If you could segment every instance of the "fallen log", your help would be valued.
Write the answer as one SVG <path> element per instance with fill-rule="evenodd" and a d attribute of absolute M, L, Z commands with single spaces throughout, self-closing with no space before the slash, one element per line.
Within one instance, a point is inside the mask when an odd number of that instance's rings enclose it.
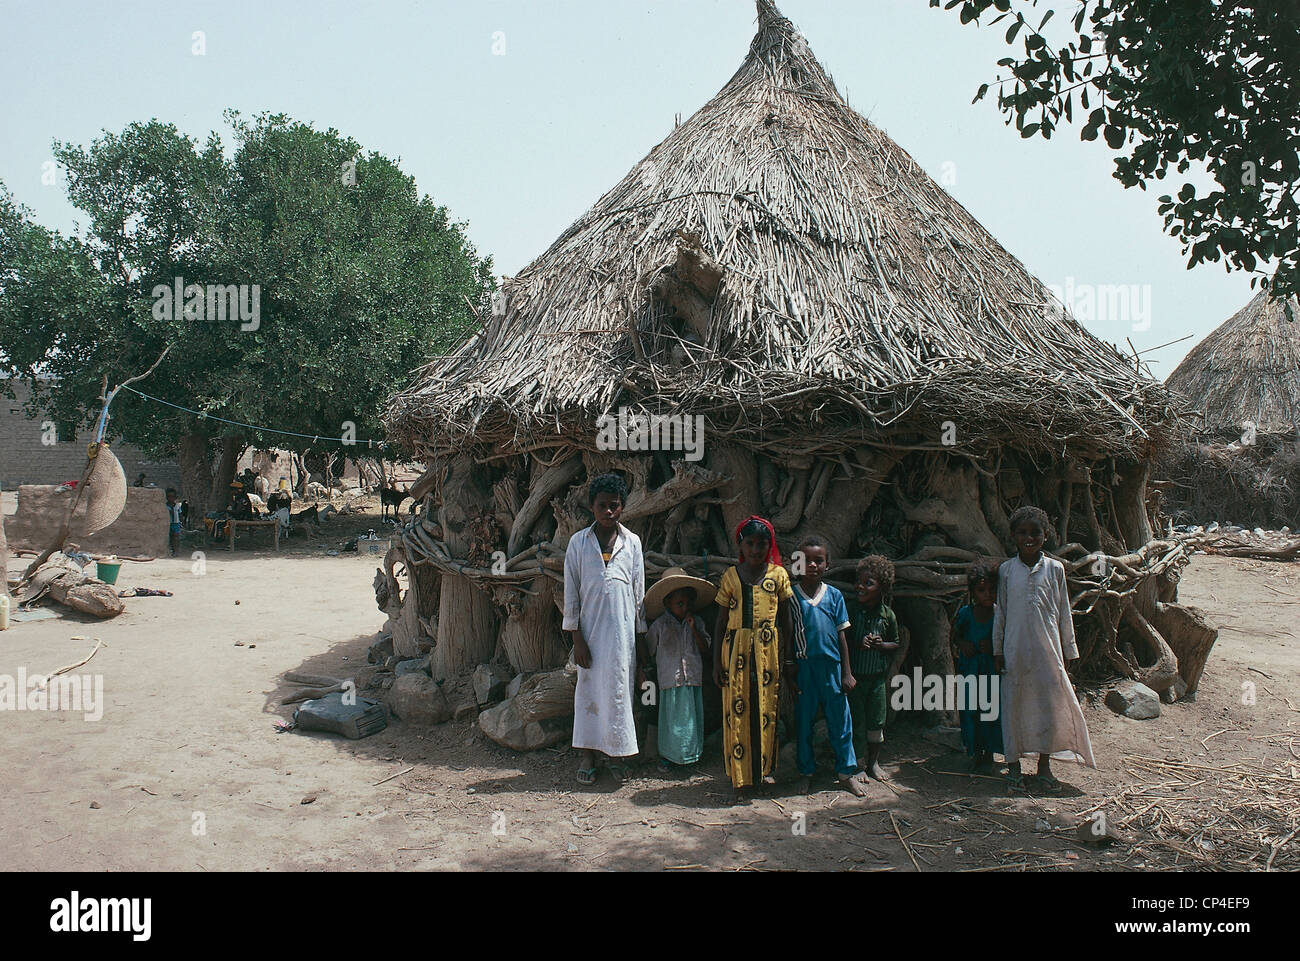
<path fill-rule="evenodd" d="M 21 599 L 21 604 L 28 605 L 47 595 L 55 602 L 98 618 L 108 618 L 122 613 L 124 605 L 115 587 L 86 575 L 60 552 L 56 552 L 28 578 Z"/>

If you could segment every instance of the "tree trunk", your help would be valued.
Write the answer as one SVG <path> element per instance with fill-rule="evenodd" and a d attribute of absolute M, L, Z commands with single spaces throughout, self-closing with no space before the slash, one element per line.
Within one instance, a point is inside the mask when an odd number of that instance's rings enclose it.
<path fill-rule="evenodd" d="M 1198 609 L 1174 603 L 1157 603 L 1153 625 L 1162 635 L 1177 659 L 1178 672 L 1188 687 L 1184 699 L 1194 699 L 1205 664 L 1218 635 L 1218 630 L 1210 625 Z"/>
<path fill-rule="evenodd" d="M 291 464 L 291 476 L 296 468 L 297 474 L 296 479 L 291 480 L 291 484 L 297 497 L 302 498 L 306 496 L 306 487 L 310 480 L 310 473 L 307 469 L 304 456 L 297 452 L 291 452 L 290 456 Z"/>
<path fill-rule="evenodd" d="M 980 475 L 978 479 L 979 485 L 979 499 L 983 515 L 990 530 L 1002 545 L 1004 554 L 1010 554 L 1015 552 L 1014 542 L 1010 534 L 1008 515 L 1005 510 L 999 493 L 997 479 Z"/>
<path fill-rule="evenodd" d="M 980 503 L 978 477 L 973 467 L 955 459 L 949 459 L 934 466 L 928 490 L 929 496 L 915 504 L 908 503 L 897 486 L 892 489 L 905 518 L 921 525 L 939 527 L 949 542 L 960 548 L 991 557 L 1002 557 L 1003 546 L 986 522 Z"/>
<path fill-rule="evenodd" d="M 193 518 L 201 519 L 211 508 L 211 494 L 213 486 L 212 466 L 208 448 L 208 438 L 201 434 L 192 433 L 181 436 L 178 447 L 178 460 L 182 486 L 181 497 L 189 501 Z"/>
<path fill-rule="evenodd" d="M 244 445 L 240 437 L 233 435 L 226 435 L 221 439 L 222 451 L 213 477 L 209 502 L 219 509 L 223 508 L 229 500 L 231 483 L 234 478 L 237 462 L 243 451 Z"/>
<path fill-rule="evenodd" d="M 1146 488 L 1150 463 L 1144 459 L 1136 462 L 1121 463 L 1116 466 L 1121 481 L 1112 493 L 1115 517 L 1124 547 L 1131 551 L 1136 551 L 1152 539 L 1152 530 L 1146 504 Z"/>
<path fill-rule="evenodd" d="M 1162 635 L 1139 610 L 1135 601 L 1121 609 L 1121 622 L 1131 632 L 1131 637 L 1135 640 L 1134 651 L 1140 654 L 1133 677 L 1157 693 L 1162 692 L 1172 684 L 1179 673 L 1177 657 Z"/>
<path fill-rule="evenodd" d="M 555 596 L 555 583 L 550 577 L 542 576 L 534 579 L 528 587 L 535 595 L 527 594 L 511 589 L 499 589 L 497 595 L 498 603 L 506 609 L 508 616 L 500 631 L 500 650 L 516 673 L 547 670 L 561 667 L 567 659 L 568 646 L 561 632 Z"/>
<path fill-rule="evenodd" d="M 734 546 L 734 535 L 736 528 L 743 519 L 761 510 L 754 454 L 747 449 L 730 444 L 715 442 L 709 444 L 708 465 L 710 469 L 731 479 L 719 485 L 723 522 L 728 543 Z"/>
<path fill-rule="evenodd" d="M 796 540 L 790 543 L 791 551 L 801 534 L 814 533 L 824 537 L 831 546 L 831 558 L 853 557 L 858 553 L 855 541 L 862 520 L 887 476 L 901 458 L 901 454 L 882 450 L 871 450 L 863 453 L 849 476 L 839 476 L 830 481 L 819 506 L 808 505 L 806 521 L 796 530 Z"/>
<path fill-rule="evenodd" d="M 437 640 L 432 659 L 432 674 L 435 679 L 443 679 L 471 670 L 477 665 L 491 660 L 497 645 L 497 614 L 491 597 L 463 575 L 446 572 L 442 575 L 437 626 Z M 445 543 L 452 557 L 465 557 L 469 549 L 470 520 L 493 505 L 492 486 L 481 476 L 482 470 L 467 455 L 458 455 L 452 459 L 450 472 L 441 487 L 441 523 Z"/>

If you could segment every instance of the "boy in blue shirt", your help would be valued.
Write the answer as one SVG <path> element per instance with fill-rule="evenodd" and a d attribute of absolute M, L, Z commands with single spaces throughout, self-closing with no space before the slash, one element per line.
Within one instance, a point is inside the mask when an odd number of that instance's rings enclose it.
<path fill-rule="evenodd" d="M 850 625 L 843 596 L 839 590 L 822 582 L 829 562 L 827 543 L 821 538 L 811 534 L 800 541 L 797 552 L 802 554 L 804 569 L 794 590 L 799 603 L 803 630 L 795 632 L 797 761 L 800 773 L 799 793 L 807 794 L 816 768 L 812 739 L 814 722 L 819 708 L 824 711 L 829 739 L 834 752 L 838 780 L 855 796 L 864 796 L 866 792 L 857 774 L 857 761 L 852 742 L 852 728 L 847 693 L 856 685 L 850 669 L 846 630 Z"/>

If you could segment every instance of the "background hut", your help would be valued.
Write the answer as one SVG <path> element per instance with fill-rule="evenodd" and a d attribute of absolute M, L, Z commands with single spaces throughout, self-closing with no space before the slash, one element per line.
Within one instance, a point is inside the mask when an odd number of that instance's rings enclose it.
<path fill-rule="evenodd" d="M 741 67 L 715 98 L 673 132 L 519 275 L 505 282 L 481 331 L 451 356 L 436 359 L 389 405 L 386 428 L 430 468 L 414 490 L 424 506 L 390 554 L 386 588 L 395 622 L 404 615 L 391 574 L 403 563 L 412 573 L 408 622 L 427 632 L 402 644 L 433 644 L 433 676 L 443 678 L 495 657 L 519 672 L 554 667 L 568 655 L 559 627 L 563 551 L 570 535 L 591 521 L 584 495 L 588 478 L 609 468 L 624 472 L 631 491 L 623 519 L 644 540 L 650 584 L 669 565 L 716 577 L 735 556 L 730 532 L 751 511 L 772 518 L 786 554 L 801 534 L 816 531 L 832 543 L 832 582 L 846 583 L 858 558 L 880 551 L 898 563 L 897 608 L 914 641 L 899 657 L 938 672 L 951 667 L 948 614 L 965 589 L 964 568 L 978 555 L 1009 555 L 1008 513 L 1023 502 L 1041 505 L 1056 521 L 1080 616 L 1083 657 L 1091 669 L 1140 677 L 1159 690 L 1174 684 L 1180 652 L 1193 689 L 1208 628 L 1174 602 L 1181 549 L 1153 538 L 1145 497 L 1151 451 L 1171 415 L 1166 390 L 1072 320 L 1041 284 L 898 146 L 846 104 L 802 37 L 768 0 L 758 0 L 758 32 Z M 604 449 L 601 417 L 626 415 L 702 418 L 702 459 L 673 450 Z"/>
<path fill-rule="evenodd" d="M 1232 521 L 1250 527 L 1300 526 L 1300 302 L 1292 297 L 1290 318 L 1283 303 L 1263 291 L 1193 348 L 1167 379 L 1166 386 L 1184 397 L 1199 416 L 1188 424 L 1188 432 L 1169 447 L 1161 462 L 1161 475 L 1170 478 L 1166 498 L 1173 517 L 1191 522 Z"/>

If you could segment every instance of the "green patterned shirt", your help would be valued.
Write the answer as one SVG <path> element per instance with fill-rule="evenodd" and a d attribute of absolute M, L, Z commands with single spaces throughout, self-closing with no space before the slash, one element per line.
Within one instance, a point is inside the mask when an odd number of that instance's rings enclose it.
<path fill-rule="evenodd" d="M 846 602 L 851 626 L 848 633 L 848 641 L 851 668 L 854 676 L 882 674 L 887 670 L 896 652 L 862 648 L 862 639 L 869 634 L 878 634 L 887 642 L 899 642 L 899 634 L 896 616 L 889 606 L 881 604 L 872 609 L 866 609 L 854 598 L 847 598 Z"/>

